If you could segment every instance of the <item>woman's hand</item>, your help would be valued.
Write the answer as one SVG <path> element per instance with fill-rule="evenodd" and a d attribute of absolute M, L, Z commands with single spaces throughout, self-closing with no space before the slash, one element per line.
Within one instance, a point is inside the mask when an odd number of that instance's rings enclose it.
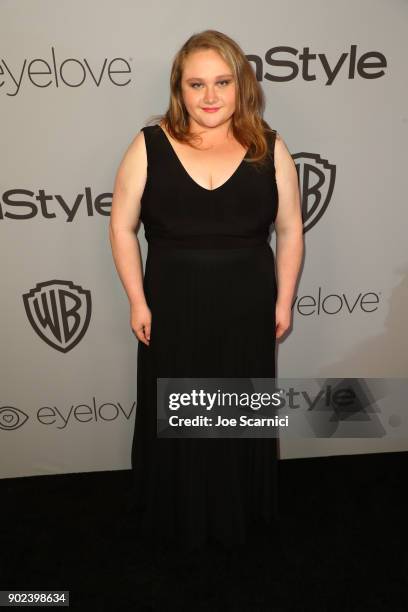
<path fill-rule="evenodd" d="M 142 342 L 148 346 L 150 342 L 151 325 L 152 315 L 148 305 L 144 302 L 145 303 L 131 304 L 131 327 L 137 338 Z"/>
<path fill-rule="evenodd" d="M 277 302 L 275 311 L 276 321 L 276 339 L 282 337 L 285 332 L 289 329 L 291 322 L 291 308 L 292 307 L 280 304 Z"/>

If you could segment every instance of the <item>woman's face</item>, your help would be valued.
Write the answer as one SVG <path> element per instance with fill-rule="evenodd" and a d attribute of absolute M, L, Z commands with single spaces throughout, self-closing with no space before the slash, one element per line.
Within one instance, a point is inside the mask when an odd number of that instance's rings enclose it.
<path fill-rule="evenodd" d="M 190 54 L 185 61 L 181 82 L 183 100 L 191 121 L 196 122 L 203 127 L 215 127 L 230 120 L 235 110 L 236 86 L 232 72 L 228 65 L 216 51 L 210 49 L 196 51 Z M 211 112 L 206 111 L 205 108 L 218 109 Z"/>

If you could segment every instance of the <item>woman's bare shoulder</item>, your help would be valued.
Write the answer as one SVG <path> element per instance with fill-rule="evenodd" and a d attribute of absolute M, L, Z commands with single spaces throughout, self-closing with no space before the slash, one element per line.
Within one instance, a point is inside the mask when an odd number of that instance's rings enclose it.
<path fill-rule="evenodd" d="M 145 138 L 143 130 L 141 128 L 134 136 L 124 153 L 117 172 L 116 180 L 118 184 L 126 188 L 132 185 L 135 189 L 140 188 L 140 185 L 144 183 L 147 171 L 147 154 Z"/>
<path fill-rule="evenodd" d="M 288 171 L 293 171 L 294 163 L 293 159 L 284 139 L 280 133 L 276 131 L 274 152 L 275 166 L 276 170 Z"/>

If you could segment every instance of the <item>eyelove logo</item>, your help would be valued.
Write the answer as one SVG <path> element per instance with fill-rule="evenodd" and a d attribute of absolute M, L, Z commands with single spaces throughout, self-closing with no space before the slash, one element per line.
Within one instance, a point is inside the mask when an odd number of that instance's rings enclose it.
<path fill-rule="evenodd" d="M 122 57 L 117 57 L 110 59 L 106 58 L 99 60 L 89 60 L 85 58 L 80 59 L 70 57 L 58 58 L 55 49 L 51 46 L 51 57 L 46 59 L 36 58 L 21 60 L 18 66 L 13 65 L 5 58 L 0 58 L 0 91 L 9 96 L 13 97 L 20 93 L 21 89 L 29 85 L 39 88 L 46 88 L 52 86 L 58 87 L 65 86 L 77 88 L 83 86 L 87 81 L 99 88 L 104 81 L 108 81 L 112 85 L 122 87 L 128 85 L 132 80 L 126 76 L 131 73 L 131 67 L 128 61 Z"/>
<path fill-rule="evenodd" d="M 29 418 L 27 414 L 21 410 L 16 408 L 13 406 L 0 406 L 0 429 L 2 430 L 9 431 L 17 429 L 21 427 Z"/>
<path fill-rule="evenodd" d="M 36 419 L 39 424 L 47 426 L 52 426 L 56 429 L 65 429 L 68 425 L 102 421 L 107 422 L 115 421 L 123 417 L 126 421 L 130 420 L 134 412 L 136 405 L 136 401 L 133 402 L 128 410 L 118 401 L 96 402 L 96 398 L 92 396 L 92 400 L 88 403 L 78 403 L 62 407 L 47 405 L 43 405 L 36 410 Z M 24 425 L 29 419 L 28 415 L 20 409 L 13 406 L 0 406 L 0 430 L 6 431 L 10 431 L 18 429 Z"/>
<path fill-rule="evenodd" d="M 70 281 L 56 280 L 39 283 L 35 287 L 22 296 L 27 316 L 33 328 L 40 338 L 52 347 L 61 352 L 66 353 L 79 343 L 88 328 L 91 316 L 91 293 Z"/>
<path fill-rule="evenodd" d="M 380 302 L 380 293 L 372 291 L 358 291 L 348 294 L 346 292 L 325 294 L 319 285 L 317 295 L 310 294 L 308 295 L 296 295 L 292 305 L 292 309 L 302 316 L 323 315 L 354 314 L 369 314 L 378 310 Z"/>

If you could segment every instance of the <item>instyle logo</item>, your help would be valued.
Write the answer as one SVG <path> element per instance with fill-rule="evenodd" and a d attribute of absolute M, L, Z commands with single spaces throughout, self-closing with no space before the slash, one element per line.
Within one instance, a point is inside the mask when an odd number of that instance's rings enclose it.
<path fill-rule="evenodd" d="M 297 295 L 292 305 L 292 309 L 302 316 L 337 315 L 341 314 L 345 315 L 370 314 L 377 311 L 379 308 L 381 293 L 373 291 L 356 291 L 352 293 L 332 293 L 326 294 L 322 287 L 318 287 L 317 294 L 301 295 Z"/>
<path fill-rule="evenodd" d="M 3 56 L 0 60 L 0 92 L 8 96 L 14 97 L 29 86 L 40 88 L 54 87 L 58 88 L 64 86 L 76 88 L 89 84 L 93 86 L 99 87 L 106 82 L 111 85 L 121 87 L 129 85 L 132 79 L 127 77 L 132 71 L 129 63 L 124 57 L 102 58 L 98 60 L 89 60 L 85 58 L 59 57 L 54 47 L 52 47 L 48 58 L 22 58 L 16 66 Z"/>
<path fill-rule="evenodd" d="M 39 283 L 23 296 L 25 310 L 32 327 L 41 339 L 53 348 L 65 354 L 78 344 L 83 337 L 88 328 L 91 316 L 91 293 L 70 281 L 56 280 Z"/>
<path fill-rule="evenodd" d="M 313 227 L 320 219 L 325 212 L 331 200 L 334 189 L 336 174 L 336 167 L 318 154 L 301 152 L 291 156 L 295 162 L 298 175 L 304 233 Z"/>
<path fill-rule="evenodd" d="M 94 196 L 90 187 L 85 187 L 84 193 L 79 193 L 71 201 L 59 194 L 51 194 L 40 188 L 37 193 L 26 189 L 10 189 L 4 192 L 0 206 L 0 220 L 27 221 L 39 216 L 45 219 L 63 218 L 66 222 L 72 222 L 82 215 L 90 217 L 95 215 L 110 216 L 113 196 L 112 192 L 106 192 Z M 336 175 L 336 167 L 318 154 L 301 152 L 293 155 L 298 174 L 304 232 L 312 228 L 320 219 L 325 212 L 331 200 L 334 190 Z"/>
<path fill-rule="evenodd" d="M 0 220 L 10 219 L 19 221 L 24 220 L 29 220 L 38 216 L 48 219 L 53 219 L 61 216 L 67 222 L 72 222 L 81 211 L 89 217 L 96 213 L 105 216 L 110 216 L 113 194 L 110 192 L 100 194 L 94 197 L 90 187 L 85 187 L 84 192 L 76 195 L 74 201 L 70 201 L 59 194 L 49 194 L 43 189 L 39 189 L 37 193 L 33 191 L 25 189 L 10 189 L 4 192 L 2 200 L 0 203 Z"/>
<path fill-rule="evenodd" d="M 338 57 L 331 56 L 329 60 L 325 53 L 315 53 L 310 51 L 310 47 L 304 47 L 302 52 L 291 46 L 279 46 L 273 47 L 266 51 L 264 61 L 260 56 L 251 54 L 246 56 L 248 60 L 254 63 L 256 76 L 258 81 L 266 80 L 274 82 L 286 82 L 294 80 L 299 76 L 305 81 L 323 80 L 325 85 L 332 85 L 336 80 L 347 79 L 352 80 L 358 77 L 365 79 L 377 79 L 384 76 L 387 65 L 386 57 L 380 51 L 370 51 L 359 54 L 357 45 L 352 44 L 349 51 L 341 53 Z M 272 67 L 273 71 L 264 72 L 264 63 Z"/>

